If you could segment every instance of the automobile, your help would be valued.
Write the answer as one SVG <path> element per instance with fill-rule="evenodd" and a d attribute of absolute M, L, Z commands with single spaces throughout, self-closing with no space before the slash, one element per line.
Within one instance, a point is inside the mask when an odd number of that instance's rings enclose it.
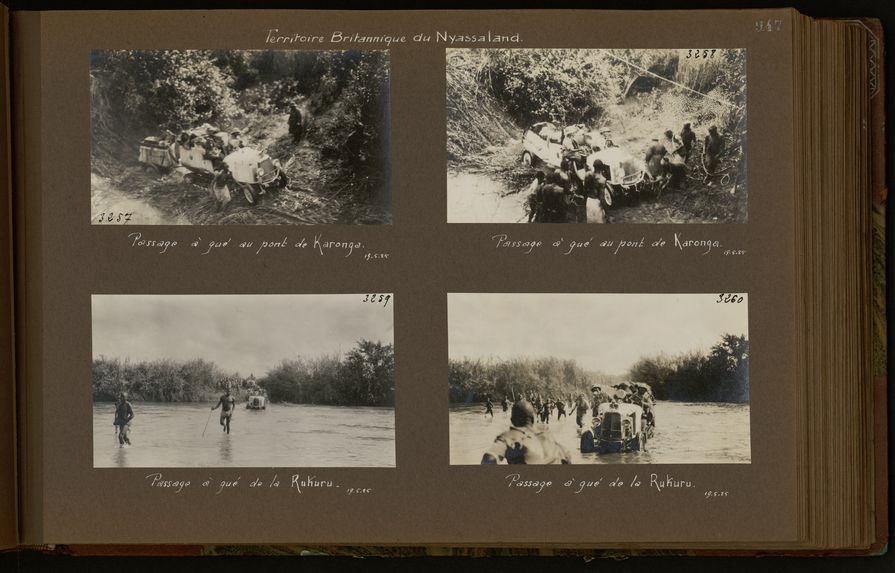
<path fill-rule="evenodd" d="M 528 167 L 535 165 L 540 161 L 552 167 L 559 167 L 562 158 L 563 148 L 562 143 L 563 131 L 550 122 L 539 122 L 524 131 L 522 139 L 523 151 L 521 158 L 523 163 Z"/>
<path fill-rule="evenodd" d="M 602 454 L 646 451 L 647 439 L 652 436 L 653 426 L 645 420 L 644 408 L 636 404 L 612 401 L 598 405 L 596 414 L 593 419 L 593 428 L 582 432 L 580 439 L 580 453 L 595 453 Z"/>
<path fill-rule="evenodd" d="M 607 185 L 603 188 L 601 200 L 604 209 L 610 209 L 618 205 L 621 199 L 630 199 L 639 197 L 645 176 L 644 172 L 645 168 L 644 164 L 625 149 L 617 146 L 612 145 L 594 152 L 587 156 L 585 170 L 591 170 L 595 160 L 599 159 L 602 163 L 601 174 L 607 179 Z M 581 174 L 582 181 L 584 173 Z"/>
<path fill-rule="evenodd" d="M 256 395 L 254 394 L 249 397 L 246 405 L 246 409 L 255 410 L 265 410 L 266 408 L 267 398 L 263 395 Z"/>
<path fill-rule="evenodd" d="M 178 162 L 176 157 L 168 140 L 153 136 L 142 139 L 139 145 L 138 160 L 145 170 L 154 170 L 160 173 L 166 173 L 177 166 Z"/>
<path fill-rule="evenodd" d="M 223 162 L 226 166 L 225 172 L 228 177 L 215 177 L 215 185 L 220 186 L 222 183 L 228 187 L 232 185 L 242 191 L 247 201 L 251 204 L 255 204 L 260 196 L 272 189 L 281 189 L 288 186 L 289 180 L 279 161 L 262 152 L 249 147 L 241 147 L 223 158 Z"/>
<path fill-rule="evenodd" d="M 249 147 L 240 146 L 225 156 L 222 150 L 236 148 L 228 133 L 208 124 L 183 132 L 177 140 L 167 138 L 147 137 L 141 141 L 138 160 L 146 169 L 154 169 L 161 173 L 179 172 L 184 182 L 198 184 L 210 184 L 210 192 L 222 208 L 231 200 L 233 191 L 241 191 L 250 205 L 256 204 L 261 196 L 271 189 L 281 189 L 288 186 L 289 180 L 280 162 L 262 151 Z"/>

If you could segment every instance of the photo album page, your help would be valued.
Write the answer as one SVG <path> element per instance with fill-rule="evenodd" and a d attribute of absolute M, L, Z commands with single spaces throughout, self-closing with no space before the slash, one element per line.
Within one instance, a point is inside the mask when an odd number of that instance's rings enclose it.
<path fill-rule="evenodd" d="M 291 543 L 358 545 L 767 548 L 799 539 L 795 306 L 793 11 L 687 12 L 512 11 L 394 12 L 277 11 L 55 12 L 21 14 L 17 24 L 25 52 L 18 95 L 25 138 L 20 166 L 28 190 L 20 212 L 24 238 L 26 410 L 21 480 L 26 544 Z"/>

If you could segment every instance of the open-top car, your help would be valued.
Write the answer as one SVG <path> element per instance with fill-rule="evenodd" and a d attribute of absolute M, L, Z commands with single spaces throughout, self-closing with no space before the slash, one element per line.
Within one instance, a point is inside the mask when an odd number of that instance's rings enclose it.
<path fill-rule="evenodd" d="M 600 404 L 593 419 L 593 429 L 582 432 L 580 439 L 580 452 L 585 453 L 597 453 L 601 454 L 645 451 L 648 438 L 652 433 L 652 426 L 647 424 L 642 407 L 636 404 L 612 401 Z"/>
<path fill-rule="evenodd" d="M 176 167 L 178 163 L 177 158 L 174 153 L 169 140 L 153 136 L 150 136 L 145 138 L 140 142 L 138 160 L 146 171 L 154 169 L 160 173 L 165 173 Z"/>
<path fill-rule="evenodd" d="M 558 167 L 561 161 L 563 149 L 562 144 L 563 132 L 550 122 L 539 122 L 524 131 L 522 141 L 523 146 L 522 161 L 526 166 L 531 166 L 540 161 L 553 167 Z"/>
<path fill-rule="evenodd" d="M 603 190 L 601 200 L 605 209 L 609 209 L 617 205 L 619 199 L 637 197 L 644 179 L 644 165 L 627 150 L 614 145 L 599 150 L 588 155 L 586 162 L 586 169 L 591 170 L 595 160 L 599 159 L 602 163 L 602 175 L 607 179 L 607 184 Z"/>
<path fill-rule="evenodd" d="M 286 174 L 279 161 L 262 151 L 243 146 L 238 139 L 233 139 L 225 132 L 207 124 L 200 127 L 185 131 L 175 141 L 172 133 L 170 139 L 148 137 L 141 141 L 138 160 L 146 168 L 153 168 L 163 173 L 173 170 L 181 173 L 184 182 L 210 185 L 210 191 L 222 209 L 231 199 L 233 190 L 240 190 L 250 204 L 256 204 L 259 197 L 271 189 L 285 188 L 289 182 Z"/>
<path fill-rule="evenodd" d="M 279 161 L 264 153 L 248 147 L 243 147 L 232 152 L 223 159 L 229 178 L 216 177 L 216 185 L 233 185 L 241 190 L 249 203 L 254 204 L 259 196 L 265 194 L 267 190 L 274 188 L 285 188 L 288 184 L 288 178 L 281 166 Z"/>

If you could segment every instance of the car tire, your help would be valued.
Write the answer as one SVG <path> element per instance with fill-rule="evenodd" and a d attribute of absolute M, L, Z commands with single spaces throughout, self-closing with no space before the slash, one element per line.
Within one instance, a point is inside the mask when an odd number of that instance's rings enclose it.
<path fill-rule="evenodd" d="M 258 195 L 256 195 L 251 185 L 244 184 L 240 186 L 242 187 L 243 194 L 247 201 L 251 205 L 256 205 L 259 201 Z"/>
<path fill-rule="evenodd" d="M 595 444 L 594 433 L 590 430 L 586 430 L 581 434 L 580 445 L 580 453 L 593 453 L 596 449 Z"/>
<path fill-rule="evenodd" d="M 603 204 L 604 210 L 609 210 L 615 207 L 617 197 L 609 185 L 605 185 L 601 195 L 601 203 Z"/>
<path fill-rule="evenodd" d="M 530 167 L 534 166 L 535 158 L 530 152 L 526 151 L 521 156 L 522 162 L 526 167 Z"/>

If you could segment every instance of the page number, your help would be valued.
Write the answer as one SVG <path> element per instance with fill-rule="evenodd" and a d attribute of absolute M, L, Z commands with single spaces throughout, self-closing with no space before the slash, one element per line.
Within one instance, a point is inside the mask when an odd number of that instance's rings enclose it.
<path fill-rule="evenodd" d="M 755 32 L 778 32 L 782 31 L 782 27 L 783 21 L 780 19 L 769 19 L 765 20 L 757 20 L 755 23 Z"/>

